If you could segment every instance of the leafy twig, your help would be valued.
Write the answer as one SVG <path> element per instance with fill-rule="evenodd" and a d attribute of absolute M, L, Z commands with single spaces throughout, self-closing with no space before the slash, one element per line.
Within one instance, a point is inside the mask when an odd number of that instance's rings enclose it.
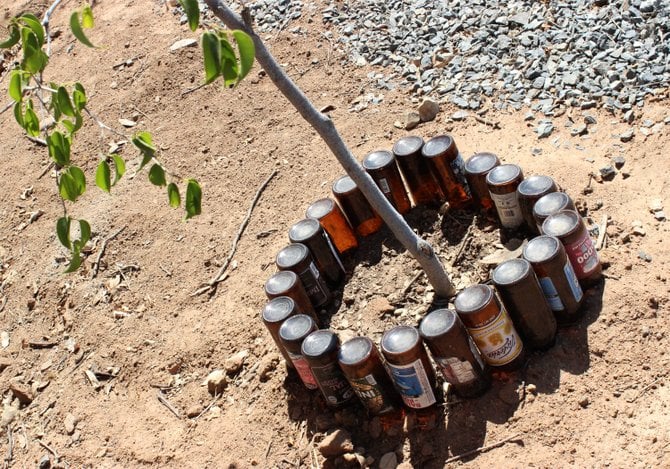
<path fill-rule="evenodd" d="M 219 271 L 217 273 L 210 281 L 191 294 L 191 296 L 197 296 L 208 291 L 212 293 L 215 291 L 217 285 L 227 277 L 226 271 L 232 260 L 237 248 L 238 243 L 242 236 L 247 226 L 254 209 L 263 192 L 273 178 L 278 174 L 278 170 L 274 170 L 258 189 L 253 199 L 245 217 L 232 243 L 231 250 Z"/>

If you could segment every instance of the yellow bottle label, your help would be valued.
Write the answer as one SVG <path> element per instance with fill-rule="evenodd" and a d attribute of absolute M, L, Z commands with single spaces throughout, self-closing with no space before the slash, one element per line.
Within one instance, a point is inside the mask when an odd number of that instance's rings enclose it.
<path fill-rule="evenodd" d="M 523 348 L 522 342 L 506 310 L 503 306 L 500 312 L 493 321 L 480 328 L 467 328 L 487 363 L 493 366 L 501 366 L 509 363 L 515 359 L 521 352 Z"/>

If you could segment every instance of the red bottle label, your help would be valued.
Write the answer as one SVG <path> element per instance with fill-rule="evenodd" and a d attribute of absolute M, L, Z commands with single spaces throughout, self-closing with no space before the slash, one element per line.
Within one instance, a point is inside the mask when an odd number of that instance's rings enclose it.
<path fill-rule="evenodd" d="M 578 240 L 565 246 L 569 258 L 578 279 L 582 279 L 589 276 L 597 267 L 599 263 L 597 252 L 593 242 L 586 231 L 583 236 Z"/>

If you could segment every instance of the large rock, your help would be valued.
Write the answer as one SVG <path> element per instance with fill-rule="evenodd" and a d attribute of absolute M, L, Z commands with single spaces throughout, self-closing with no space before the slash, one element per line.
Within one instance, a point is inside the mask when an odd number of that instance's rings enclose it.
<path fill-rule="evenodd" d="M 351 452 L 355 449 L 351 440 L 351 436 L 349 432 L 343 429 L 338 429 L 325 436 L 323 440 L 319 443 L 318 448 L 319 452 L 326 458 L 328 458 L 342 455 L 342 454 Z"/>
<path fill-rule="evenodd" d="M 427 98 L 426 97 L 421 104 L 418 109 L 419 117 L 422 122 L 428 122 L 434 120 L 439 112 L 440 109 L 437 101 Z"/>

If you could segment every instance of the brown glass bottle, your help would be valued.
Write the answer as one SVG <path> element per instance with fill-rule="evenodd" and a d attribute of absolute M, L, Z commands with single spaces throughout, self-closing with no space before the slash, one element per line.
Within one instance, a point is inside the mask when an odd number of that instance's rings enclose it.
<path fill-rule="evenodd" d="M 576 211 L 574 203 L 568 194 L 561 192 L 552 192 L 539 198 L 535 203 L 533 207 L 533 215 L 539 232 L 542 233 L 542 224 L 547 217 L 552 214 L 564 210 L 571 210 Z"/>
<path fill-rule="evenodd" d="M 583 297 L 583 293 L 571 263 L 568 259 L 564 248 L 560 241 L 552 236 L 543 235 L 531 239 L 523 250 L 523 257 L 530 262 L 537 276 L 545 296 L 559 324 L 573 324 L 580 318 L 580 309 Z"/>
<path fill-rule="evenodd" d="M 337 286 L 344 280 L 345 272 L 344 268 L 338 256 L 327 235 L 321 225 L 317 220 L 308 218 L 300 221 L 292 226 L 289 230 L 289 240 L 293 243 L 300 243 L 305 245 L 309 248 L 318 269 L 323 275 L 327 282 L 332 286 Z"/>
<path fill-rule="evenodd" d="M 551 215 L 543 222 L 542 229 L 543 233 L 558 238 L 564 246 L 571 263 L 582 287 L 588 287 L 598 282 L 602 275 L 602 268 L 595 245 L 588 232 L 582 218 L 576 211 L 564 210 Z"/>
<path fill-rule="evenodd" d="M 469 205 L 472 201 L 471 194 L 465 176 L 465 171 L 463 159 L 451 135 L 439 135 L 428 140 L 422 148 L 422 155 L 428 162 L 434 176 L 451 207 L 458 209 Z"/>
<path fill-rule="evenodd" d="M 534 205 L 541 197 L 549 193 L 555 192 L 559 189 L 554 181 L 551 177 L 541 175 L 537 175 L 526 178 L 517 187 L 519 203 L 524 220 L 527 227 L 531 233 L 537 235 L 539 232 L 533 212 Z"/>
<path fill-rule="evenodd" d="M 396 326 L 383 334 L 381 342 L 381 350 L 394 383 L 406 406 L 412 409 L 426 409 L 436 405 L 437 399 L 435 391 L 436 377 L 417 329 L 410 326 Z"/>
<path fill-rule="evenodd" d="M 306 212 L 306 217 L 318 220 L 328 235 L 333 244 L 339 253 L 342 254 L 357 247 L 358 241 L 355 234 L 338 205 L 331 198 L 324 198 L 316 201 L 309 206 Z"/>
<path fill-rule="evenodd" d="M 301 313 L 310 314 L 316 321 L 315 310 L 309 298 L 303 285 L 298 276 L 294 272 L 288 271 L 279 271 L 271 276 L 266 282 L 264 287 L 266 295 L 269 299 L 281 296 L 287 296 L 293 299 L 298 309 Z"/>
<path fill-rule="evenodd" d="M 457 394 L 462 397 L 475 397 L 481 395 L 490 387 L 491 381 L 490 367 L 483 360 L 477 347 L 459 318 L 456 312 L 448 309 L 438 309 L 431 312 L 422 319 L 419 329 L 421 335 L 446 381 L 450 383 Z"/>
<path fill-rule="evenodd" d="M 492 279 L 514 323 L 524 340 L 524 344 L 528 347 L 536 349 L 546 349 L 554 345 L 557 326 L 556 320 L 539 284 L 536 276 L 529 262 L 524 259 L 512 259 L 503 262 L 493 270 Z"/>
<path fill-rule="evenodd" d="M 264 307 L 261 314 L 262 320 L 276 344 L 279 350 L 284 357 L 288 366 L 293 368 L 293 364 L 280 339 L 279 334 L 279 329 L 282 323 L 290 317 L 300 313 L 295 303 L 292 298 L 285 296 L 281 296 L 271 299 Z"/>
<path fill-rule="evenodd" d="M 468 159 L 465 164 L 465 175 L 471 191 L 473 198 L 480 210 L 492 214 L 495 212 L 495 204 L 492 199 L 486 182 L 486 178 L 489 172 L 495 167 L 500 166 L 500 161 L 496 154 L 485 152 L 475 154 Z"/>
<path fill-rule="evenodd" d="M 313 306 L 317 308 L 327 305 L 332 299 L 332 294 L 321 274 L 316 266 L 308 248 L 304 245 L 300 243 L 292 243 L 280 250 L 276 257 L 275 262 L 279 270 L 290 270 L 298 275 Z"/>
<path fill-rule="evenodd" d="M 336 199 L 357 235 L 362 236 L 367 236 L 376 232 L 380 229 L 383 223 L 378 214 L 376 213 L 354 181 L 348 176 L 343 176 L 336 180 L 332 187 L 332 191 Z"/>
<path fill-rule="evenodd" d="M 336 334 L 329 330 L 317 330 L 308 335 L 302 343 L 301 350 L 302 355 L 307 361 L 325 400 L 329 407 L 340 407 L 350 401 L 354 397 L 354 392 L 342 372 L 338 364 L 338 356 L 340 341 Z"/>
<path fill-rule="evenodd" d="M 340 348 L 338 358 L 340 366 L 346 378 L 363 404 L 373 416 L 391 413 L 401 409 L 400 399 L 396 392 L 392 382 L 385 369 L 379 353 L 373 342 L 368 337 L 356 337 L 343 343 Z"/>
<path fill-rule="evenodd" d="M 490 286 L 481 284 L 467 287 L 456 296 L 454 304 L 455 309 L 480 350 L 485 361 L 496 371 L 511 371 L 519 369 L 525 363 L 525 348 L 508 313 L 495 295 L 493 290 Z"/>
<path fill-rule="evenodd" d="M 307 361 L 301 352 L 302 343 L 307 336 L 317 329 L 316 323 L 307 315 L 299 314 L 286 319 L 279 328 L 279 333 L 280 339 L 290 358 L 302 382 L 307 388 L 312 390 L 318 388 L 317 382 L 311 370 Z"/>
<path fill-rule="evenodd" d="M 363 160 L 362 165 L 389 201 L 400 214 L 406 214 L 411 208 L 411 204 L 394 157 L 393 153 L 381 150 L 369 153 Z"/>
<path fill-rule="evenodd" d="M 520 167 L 514 164 L 503 164 L 492 169 L 487 175 L 486 180 L 491 197 L 495 204 L 499 220 L 504 228 L 511 229 L 515 229 L 520 227 L 524 221 L 518 198 L 517 188 L 524 178 L 523 173 Z"/>
<path fill-rule="evenodd" d="M 394 145 L 392 150 L 402 174 L 406 183 L 415 206 L 422 205 L 438 205 L 446 198 L 434 177 L 426 159 L 422 157 L 421 152 L 424 142 L 422 138 L 418 136 L 407 136 L 398 140 Z"/>

